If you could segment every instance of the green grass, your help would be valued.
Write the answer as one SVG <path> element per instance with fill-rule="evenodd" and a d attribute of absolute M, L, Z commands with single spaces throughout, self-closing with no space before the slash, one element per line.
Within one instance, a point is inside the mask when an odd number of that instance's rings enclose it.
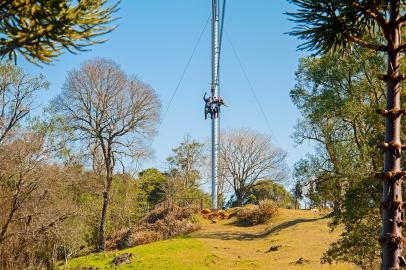
<path fill-rule="evenodd" d="M 124 253 L 130 253 L 134 254 L 133 261 L 131 264 L 122 265 L 116 268 L 119 269 L 169 269 L 173 270 L 177 269 L 181 270 L 192 269 L 207 269 L 205 267 L 211 260 L 210 253 L 204 246 L 202 242 L 197 239 L 186 237 L 182 237 L 174 239 L 162 241 L 127 249 L 122 251 L 101 253 L 78 258 L 71 260 L 68 265 L 69 269 L 75 269 L 79 267 L 96 267 L 102 269 L 113 269 L 115 268 L 112 262 L 115 257 Z"/>
<path fill-rule="evenodd" d="M 178 238 L 144 245 L 124 250 L 91 255 L 74 259 L 69 262 L 69 269 L 75 269 L 82 267 L 97 267 L 101 269 L 156 269 L 191 270 L 209 269 L 224 270 L 245 270 L 252 269 L 265 270 L 294 269 L 311 270 L 315 269 L 344 270 L 355 270 L 360 268 L 347 264 L 321 265 L 320 258 L 331 242 L 338 238 L 340 231 L 330 233 L 327 225 L 329 221 L 323 214 L 300 210 L 291 210 L 281 209 L 277 217 L 269 224 L 246 227 L 237 226 L 233 219 L 214 224 L 206 220 L 202 220 L 202 230 L 187 237 Z M 134 254 L 132 263 L 114 268 L 112 262 L 115 257 L 123 253 L 130 253 Z M 278 246 L 279 250 L 267 252 L 271 246 Z M 301 258 L 308 260 L 303 264 L 294 263 Z"/>

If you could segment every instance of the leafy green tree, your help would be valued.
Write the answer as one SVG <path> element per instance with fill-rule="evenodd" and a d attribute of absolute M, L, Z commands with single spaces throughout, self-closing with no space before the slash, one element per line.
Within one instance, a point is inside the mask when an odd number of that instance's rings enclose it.
<path fill-rule="evenodd" d="M 259 201 L 269 199 L 273 201 L 280 207 L 288 208 L 293 206 L 294 201 L 293 196 L 287 191 L 283 185 L 278 184 L 271 180 L 258 180 L 253 187 L 251 193 L 254 197 L 254 201 Z"/>
<path fill-rule="evenodd" d="M 298 11 L 290 13 L 291 19 L 297 23 L 296 29 L 290 33 L 305 41 L 300 48 L 312 50 L 320 53 L 329 52 L 356 44 L 376 52 L 384 52 L 387 57 L 387 73 L 379 77 L 386 82 L 386 105 L 385 109 L 380 108 L 379 113 L 385 117 L 385 141 L 379 145 L 385 150 L 383 173 L 377 173 L 376 177 L 383 180 L 383 195 L 381 207 L 382 215 L 382 227 L 380 239 L 382 254 L 381 270 L 400 269 L 406 265 L 406 261 L 403 256 L 403 238 L 401 228 L 403 222 L 402 183 L 405 173 L 401 171 L 401 155 L 402 147 L 400 135 L 400 124 L 401 116 L 406 110 L 401 109 L 401 83 L 405 78 L 400 72 L 401 55 L 406 49 L 406 44 L 402 43 L 402 29 L 406 24 L 406 17 L 403 0 L 380 1 L 358 0 L 354 1 L 304 0 L 289 0 L 299 7 Z"/>
<path fill-rule="evenodd" d="M 343 209 L 345 209 L 335 221 L 331 224 L 333 229 L 340 223 L 345 224 L 345 229 L 338 241 L 334 242 L 324 254 L 321 260 L 324 263 L 332 263 L 335 261 L 342 261 L 354 263 L 364 270 L 380 269 L 380 249 L 379 244 L 376 240 L 380 230 L 380 212 L 377 206 L 381 199 L 381 188 L 380 183 L 371 178 L 366 177 L 350 185 L 346 192 L 343 204 Z"/>
<path fill-rule="evenodd" d="M 294 103 L 300 110 L 302 117 L 296 126 L 294 136 L 296 143 L 300 144 L 307 140 L 314 143 L 316 151 L 302 160 L 296 163 L 294 176 L 299 181 L 310 191 L 307 195 L 310 200 L 320 201 L 334 207 L 335 213 L 332 228 L 341 223 L 345 225 L 345 232 L 337 243 L 334 243 L 325 256 L 324 262 L 331 262 L 335 260 L 343 260 L 354 263 L 366 269 L 377 269 L 371 267 L 372 261 L 376 263 L 378 250 L 374 249 L 378 246 L 364 241 L 359 241 L 362 234 L 365 239 L 375 239 L 379 236 L 379 211 L 377 211 L 380 196 L 378 188 L 379 182 L 371 180 L 371 174 L 382 169 L 381 162 L 382 154 L 376 151 L 376 144 L 383 139 L 382 134 L 384 127 L 380 117 L 374 112 L 383 105 L 385 97 L 384 85 L 377 77 L 384 69 L 384 61 L 383 56 L 355 46 L 350 54 L 335 53 L 321 56 L 301 59 L 299 69 L 296 74 L 297 82 L 291 93 L 291 97 Z M 357 191 L 359 196 L 354 201 L 354 195 Z M 361 193 L 361 187 L 365 187 L 365 191 Z M 372 224 L 374 219 L 378 224 Z M 358 249 L 363 252 L 354 252 Z M 354 224 L 364 224 L 359 226 Z"/>
<path fill-rule="evenodd" d="M 170 169 L 170 174 L 177 177 L 181 180 L 184 189 L 194 189 L 199 187 L 201 176 L 200 172 L 204 163 L 203 144 L 191 139 L 190 135 L 186 135 L 183 140 L 178 147 L 172 149 L 173 154 L 166 159 L 169 165 Z"/>
<path fill-rule="evenodd" d="M 16 60 L 18 52 L 29 61 L 35 63 L 41 62 L 48 63 L 52 61 L 52 59 L 61 54 L 63 49 L 73 52 L 85 50 L 87 46 L 103 42 L 103 39 L 96 38 L 111 31 L 115 28 L 107 25 L 112 21 L 112 15 L 117 9 L 118 3 L 110 6 L 106 6 L 107 0 L 83 0 L 79 1 L 61 0 L 9 0 L 11 1 L 0 1 L 0 54 L 2 57 L 7 56 L 11 59 Z"/>
<path fill-rule="evenodd" d="M 140 172 L 138 180 L 140 189 L 146 194 L 148 204 L 152 207 L 163 200 L 165 196 L 165 188 L 166 176 L 161 173 L 158 169 L 153 168 L 149 168 Z"/>
<path fill-rule="evenodd" d="M 303 187 L 301 182 L 297 180 L 292 190 L 293 197 L 295 202 L 295 209 L 298 209 L 299 203 L 299 201 L 303 199 Z"/>

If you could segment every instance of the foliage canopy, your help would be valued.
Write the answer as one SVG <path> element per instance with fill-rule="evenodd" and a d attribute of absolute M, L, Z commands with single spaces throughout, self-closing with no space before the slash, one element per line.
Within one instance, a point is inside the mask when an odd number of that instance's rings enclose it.
<path fill-rule="evenodd" d="M 106 40 L 96 38 L 113 30 L 115 28 L 107 25 L 113 21 L 112 15 L 117 9 L 118 3 L 107 7 L 107 0 L 83 0 L 79 1 L 63 0 L 11 0 L 11 1 L 0 1 L 0 53 L 1 57 L 8 56 L 9 59 L 16 60 L 18 52 L 29 61 L 35 63 L 41 62 L 48 63 L 61 54 L 63 49 L 73 52 L 85 50 L 87 46 L 103 42 Z"/>

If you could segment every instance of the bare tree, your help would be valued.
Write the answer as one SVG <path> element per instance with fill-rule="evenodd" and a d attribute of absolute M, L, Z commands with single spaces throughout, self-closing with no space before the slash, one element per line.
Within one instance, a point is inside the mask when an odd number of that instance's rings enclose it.
<path fill-rule="evenodd" d="M 61 95 L 55 99 L 54 103 L 57 114 L 62 116 L 64 126 L 74 134 L 74 141 L 79 141 L 86 144 L 93 157 L 93 161 L 99 165 L 101 159 L 103 166 L 102 176 L 104 180 L 103 205 L 100 223 L 97 250 L 104 250 L 105 244 L 105 228 L 111 188 L 113 179 L 113 172 L 118 161 L 124 169 L 124 160 L 130 158 L 138 158 L 148 153 L 144 142 L 154 134 L 160 108 L 160 102 L 152 89 L 138 80 L 127 76 L 113 61 L 102 59 L 95 59 L 83 63 L 80 69 L 75 69 L 69 72 Z"/>
<path fill-rule="evenodd" d="M 61 172 L 57 167 L 47 166 L 51 154 L 49 148 L 45 146 L 47 135 L 46 130 L 40 131 L 36 130 L 31 132 L 19 132 L 11 142 L 0 145 L 0 269 L 26 269 L 31 268 L 40 269 L 45 259 L 39 259 L 38 253 L 46 254 L 47 250 L 44 246 L 47 242 L 52 231 L 64 221 L 72 216 L 73 210 L 65 193 L 60 192 L 61 183 L 65 184 L 67 171 Z"/>
<path fill-rule="evenodd" d="M 32 101 L 34 93 L 40 90 L 48 88 L 48 83 L 43 76 L 34 77 L 30 77 L 20 68 L 8 62 L 0 65 L 0 144 L 4 143 L 6 139 L 11 137 L 11 133 L 20 122 L 27 116 L 31 109 L 33 100 Z"/>
<path fill-rule="evenodd" d="M 235 194 L 237 206 L 241 206 L 249 195 L 252 188 L 258 179 L 270 179 L 281 180 L 285 177 L 286 173 L 284 160 L 286 156 L 284 152 L 272 145 L 270 137 L 247 129 L 239 129 L 223 132 L 221 138 L 221 158 L 222 176 L 231 186 Z"/>
<path fill-rule="evenodd" d="M 228 194 L 229 193 L 231 189 L 227 182 L 225 178 L 225 172 L 227 172 L 227 170 L 221 166 L 220 165 L 219 179 L 218 177 L 217 184 L 217 209 L 221 209 L 225 206 L 227 193 Z M 207 167 L 211 174 L 211 162 L 208 162 L 208 163 Z"/>
<path fill-rule="evenodd" d="M 1 228 L 0 231 L 0 248 L 6 239 L 11 237 L 15 234 L 9 232 L 10 228 L 16 220 L 16 216 L 30 199 L 32 200 L 32 195 L 38 188 L 40 181 L 40 173 L 38 173 L 42 168 L 44 157 L 43 143 L 44 139 L 42 135 L 24 134 L 21 138 L 15 139 L 11 144 L 3 145 L 0 149 L 1 153 L 0 158 L 1 161 L 0 166 L 0 194 L 3 195 L 0 200 L 1 204 L 0 210 L 3 215 L 0 221 Z M 34 215 L 36 213 L 29 213 Z"/>

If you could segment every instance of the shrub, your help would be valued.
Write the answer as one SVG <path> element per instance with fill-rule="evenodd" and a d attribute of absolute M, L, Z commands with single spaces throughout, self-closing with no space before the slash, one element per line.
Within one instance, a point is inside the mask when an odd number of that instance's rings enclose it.
<path fill-rule="evenodd" d="M 238 212 L 237 217 L 238 222 L 242 224 L 249 225 L 253 225 L 265 223 L 269 221 L 273 217 L 276 215 L 278 209 L 277 204 L 273 201 L 268 199 L 264 199 L 266 200 L 259 201 L 258 205 L 248 205 L 243 208 Z"/>
<path fill-rule="evenodd" d="M 129 230 L 126 232 L 122 232 L 117 235 L 113 241 L 115 243 L 110 247 L 115 248 L 122 249 L 152 242 L 171 238 L 182 235 L 186 235 L 199 229 L 199 226 L 196 221 L 195 216 L 198 210 L 196 208 L 188 207 L 182 208 L 175 207 L 171 208 L 159 208 L 150 212 Z"/>

